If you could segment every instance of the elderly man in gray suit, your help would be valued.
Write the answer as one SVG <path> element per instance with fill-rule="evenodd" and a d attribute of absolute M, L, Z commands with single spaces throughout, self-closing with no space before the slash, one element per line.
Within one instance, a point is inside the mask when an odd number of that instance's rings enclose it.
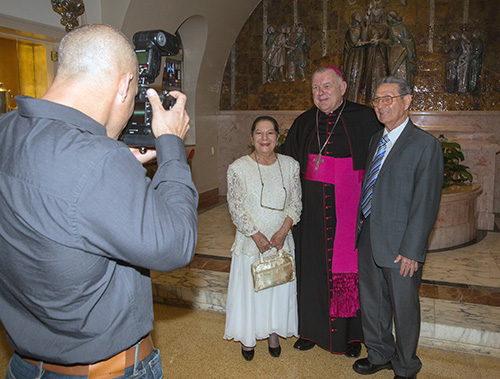
<path fill-rule="evenodd" d="M 388 77 L 381 80 L 372 103 L 379 121 L 386 127 L 372 136 L 368 157 L 358 215 L 357 238 L 359 273 L 359 288 L 362 317 L 362 325 L 368 357 L 355 361 L 353 368 L 358 374 L 369 375 L 383 369 L 393 369 L 397 378 L 415 378 L 422 365 L 416 353 L 420 330 L 420 306 L 418 292 L 426 254 L 427 242 L 437 216 L 440 200 L 443 175 L 443 157 L 440 142 L 434 137 L 414 125 L 409 118 L 409 110 L 412 99 L 410 87 L 404 79 L 397 77 Z M 392 333 L 393 315 L 396 332 L 396 342 Z"/>

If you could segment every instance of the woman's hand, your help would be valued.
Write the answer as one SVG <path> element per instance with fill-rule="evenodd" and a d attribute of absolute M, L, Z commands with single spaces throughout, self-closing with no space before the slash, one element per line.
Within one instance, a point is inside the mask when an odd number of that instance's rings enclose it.
<path fill-rule="evenodd" d="M 267 238 L 261 232 L 257 232 L 257 233 L 251 236 L 251 237 L 257 246 L 261 254 L 268 250 L 272 247 L 271 244 Z"/>
<path fill-rule="evenodd" d="M 282 227 L 272 236 L 271 241 L 271 246 L 274 247 L 279 250 L 283 247 L 285 239 L 289 231 L 293 224 L 293 220 L 288 216 L 287 216 L 284 221 Z"/>
<path fill-rule="evenodd" d="M 271 241 L 271 246 L 277 248 L 275 249 L 279 250 L 283 247 L 286 236 L 288 231 L 283 227 L 281 227 L 272 237 L 270 243 Z"/>

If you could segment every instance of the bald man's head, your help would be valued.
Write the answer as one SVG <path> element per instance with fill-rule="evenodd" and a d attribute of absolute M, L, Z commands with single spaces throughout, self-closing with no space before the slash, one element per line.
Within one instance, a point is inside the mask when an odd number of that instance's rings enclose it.
<path fill-rule="evenodd" d="M 124 73 L 131 72 L 137 75 L 138 65 L 136 56 L 132 45 L 124 34 L 110 26 L 104 25 L 94 24 L 80 27 L 67 34 L 62 40 L 59 47 L 59 66 L 57 74 L 65 79 L 81 79 L 93 82 L 105 82 L 108 80 L 113 80 Z"/>

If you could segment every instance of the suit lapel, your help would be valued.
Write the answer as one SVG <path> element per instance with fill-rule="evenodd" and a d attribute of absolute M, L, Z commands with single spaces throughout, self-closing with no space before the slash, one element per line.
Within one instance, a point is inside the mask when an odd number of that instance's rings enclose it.
<path fill-rule="evenodd" d="M 389 170 L 391 165 L 397 158 L 397 157 L 405 148 L 411 141 L 411 136 L 415 127 L 411 120 L 410 120 L 403 131 L 390 151 L 384 162 L 380 171 L 379 176 L 383 175 L 385 171 Z"/>
<path fill-rule="evenodd" d="M 384 131 L 384 129 L 382 129 L 374 134 L 370 143 L 365 168 L 365 174 L 363 180 L 362 187 L 364 190 L 365 186 L 367 177 L 370 169 L 371 163 L 375 154 L 377 150 Z"/>
<path fill-rule="evenodd" d="M 383 129 L 373 135 L 371 144 L 369 149 L 367 162 L 366 163 L 366 170 L 368 170 L 375 154 L 377 150 L 384 131 L 384 129 Z"/>

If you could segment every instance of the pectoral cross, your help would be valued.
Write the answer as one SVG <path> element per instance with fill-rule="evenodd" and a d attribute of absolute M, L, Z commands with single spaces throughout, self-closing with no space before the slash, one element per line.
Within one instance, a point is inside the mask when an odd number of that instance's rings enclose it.
<path fill-rule="evenodd" d="M 321 152 L 316 159 L 313 159 L 314 162 L 316 162 L 315 170 L 317 171 L 319 166 L 320 162 L 324 162 L 324 159 L 321 159 Z"/>

